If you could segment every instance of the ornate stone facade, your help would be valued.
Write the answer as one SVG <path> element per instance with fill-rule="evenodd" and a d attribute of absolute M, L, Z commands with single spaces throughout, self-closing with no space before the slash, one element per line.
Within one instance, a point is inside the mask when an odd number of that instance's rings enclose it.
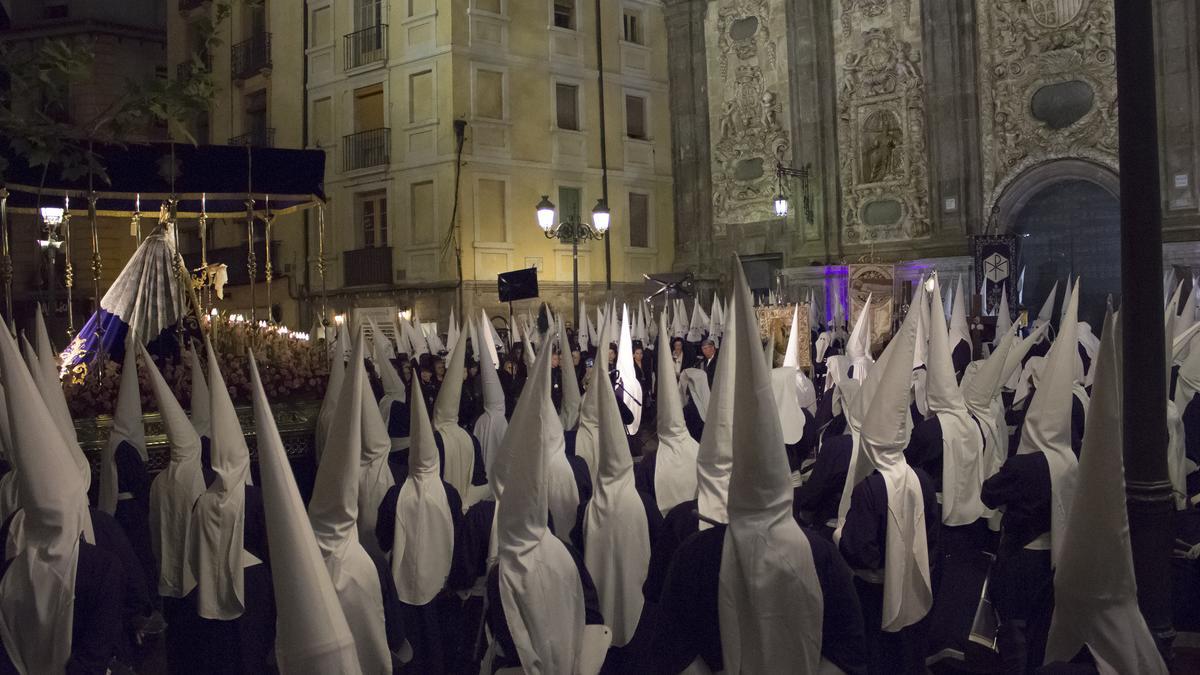
<path fill-rule="evenodd" d="M 1113 11 L 1112 0 L 993 0 L 978 4 L 980 84 L 984 211 L 989 217 L 1008 185 L 1027 169 L 1052 160 L 1070 158 L 1088 160 L 1117 171 L 1117 110 Z"/>
<path fill-rule="evenodd" d="M 786 53 L 786 26 L 783 0 L 714 0 L 709 3 L 705 29 L 708 62 L 710 131 L 712 154 L 712 197 L 714 235 L 723 236 L 728 225 L 757 222 L 773 217 L 772 204 L 777 188 L 775 164 L 790 162 L 791 152 Z"/>
<path fill-rule="evenodd" d="M 842 0 L 835 16 L 835 41 L 840 182 L 842 195 L 841 218 L 843 241 L 850 245 L 928 237 L 929 233 L 929 182 L 925 80 L 921 61 L 922 41 L 919 0 Z"/>

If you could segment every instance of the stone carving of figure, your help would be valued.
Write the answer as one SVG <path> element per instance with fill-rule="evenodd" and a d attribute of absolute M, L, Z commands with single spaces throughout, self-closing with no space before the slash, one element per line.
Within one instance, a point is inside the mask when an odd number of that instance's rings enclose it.
<path fill-rule="evenodd" d="M 899 148 L 901 133 L 898 121 L 892 112 L 885 110 L 879 110 L 869 116 L 864 126 L 862 140 L 864 149 L 862 154 L 861 167 L 862 183 L 881 182 L 895 176 L 899 170 Z"/>
<path fill-rule="evenodd" d="M 726 101 L 724 111 L 720 119 L 720 135 L 722 140 L 729 139 L 735 137 L 737 133 L 736 120 L 737 107 L 736 102 L 732 100 Z"/>
<path fill-rule="evenodd" d="M 778 114 L 775 94 L 770 91 L 765 91 L 761 99 L 762 109 L 761 124 L 767 131 L 773 131 L 777 129 L 779 125 L 777 117 Z"/>

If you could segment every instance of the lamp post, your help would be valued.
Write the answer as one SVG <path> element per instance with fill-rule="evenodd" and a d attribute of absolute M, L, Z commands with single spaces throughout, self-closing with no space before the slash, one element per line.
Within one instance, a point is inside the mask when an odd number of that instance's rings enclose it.
<path fill-rule="evenodd" d="M 573 326 L 578 330 L 580 318 L 579 313 L 578 246 L 581 241 L 598 240 L 607 240 L 606 236 L 610 225 L 611 214 L 604 199 L 600 199 L 592 211 L 592 225 L 580 220 L 564 220 L 555 225 L 556 207 L 545 194 L 536 207 L 538 223 L 547 239 L 556 239 L 562 243 L 570 243 L 572 247 L 573 277 Z"/>
<path fill-rule="evenodd" d="M 784 190 L 784 181 L 785 177 L 801 178 L 802 208 L 807 222 L 811 224 L 814 220 L 814 213 L 809 182 L 812 172 L 810 164 L 798 169 L 777 163 L 776 172 L 778 184 L 778 191 L 774 199 L 774 211 L 776 216 L 782 218 L 788 216 L 790 209 L 790 204 Z"/>

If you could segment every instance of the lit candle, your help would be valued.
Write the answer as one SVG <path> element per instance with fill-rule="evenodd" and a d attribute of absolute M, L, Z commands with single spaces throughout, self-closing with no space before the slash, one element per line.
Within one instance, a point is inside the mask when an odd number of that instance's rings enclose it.
<path fill-rule="evenodd" d="M 140 193 L 136 193 L 135 196 L 135 212 L 140 213 Z"/>
<path fill-rule="evenodd" d="M 206 193 L 202 193 L 202 207 L 201 209 L 202 213 L 206 212 Z"/>

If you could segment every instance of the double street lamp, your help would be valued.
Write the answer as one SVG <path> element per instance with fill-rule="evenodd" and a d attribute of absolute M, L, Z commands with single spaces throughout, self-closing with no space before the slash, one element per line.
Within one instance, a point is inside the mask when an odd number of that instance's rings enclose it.
<path fill-rule="evenodd" d="M 579 283 L 578 274 L 578 249 L 580 242 L 605 239 L 610 225 L 611 214 L 604 199 L 600 199 L 592 211 L 592 221 L 590 225 L 581 219 L 576 220 L 569 218 L 556 223 L 556 206 L 544 194 L 536 207 L 538 224 L 547 239 L 556 239 L 564 244 L 568 243 L 572 246 L 574 323 L 575 329 L 578 330 L 580 319 Z"/>

